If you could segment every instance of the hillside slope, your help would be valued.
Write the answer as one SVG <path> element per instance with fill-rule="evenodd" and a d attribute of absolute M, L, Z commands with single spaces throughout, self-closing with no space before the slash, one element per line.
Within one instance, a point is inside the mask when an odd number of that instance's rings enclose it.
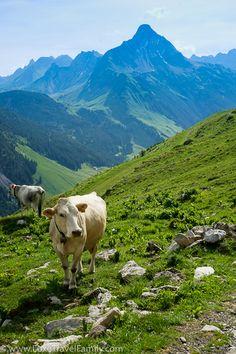
<path fill-rule="evenodd" d="M 236 49 L 232 49 L 226 53 L 219 53 L 214 56 L 213 55 L 205 56 L 200 56 L 192 55 L 191 60 L 198 62 L 214 64 L 222 65 L 233 70 L 236 70 Z"/>
<path fill-rule="evenodd" d="M 181 336 L 186 337 L 188 352 L 202 354 L 208 353 L 217 354 L 227 353 L 234 340 L 232 335 L 233 301 L 235 294 L 234 268 L 231 263 L 235 260 L 236 243 L 234 238 L 228 238 L 215 245 L 200 245 L 174 253 L 169 253 L 165 251 L 177 233 L 186 231 L 196 225 L 207 225 L 220 221 L 236 223 L 236 202 L 235 195 L 236 173 L 234 168 L 236 157 L 235 137 L 236 131 L 236 109 L 217 114 L 168 140 L 143 152 L 141 156 L 98 175 L 76 186 L 68 195 L 86 193 L 95 190 L 106 199 L 108 210 L 108 223 L 105 236 L 100 245 L 100 249 L 116 248 L 119 252 L 113 260 L 108 262 L 97 260 L 97 270 L 95 275 L 87 275 L 88 254 L 84 254 L 85 275 L 78 280 L 79 288 L 76 294 L 70 295 L 58 285 L 62 280 L 62 270 L 55 254 L 48 236 L 48 221 L 37 217 L 28 212 L 24 217 L 28 225 L 20 226 L 15 223 L 21 216 L 17 215 L 0 219 L 0 243 L 2 250 L 0 265 L 3 269 L 0 280 L 0 308 L 2 320 L 11 319 L 11 325 L 3 328 L 0 337 L 0 344 L 7 345 L 18 339 L 17 347 L 27 346 L 32 347 L 32 339 L 45 338 L 44 326 L 49 321 L 73 315 L 80 316 L 87 316 L 90 305 L 81 301 L 83 295 L 92 289 L 99 287 L 107 288 L 115 297 L 110 300 L 109 307 L 117 306 L 125 311 L 124 317 L 116 320 L 112 330 L 101 338 L 96 339 L 85 336 L 91 325 L 79 326 L 75 333 L 84 336 L 76 344 L 85 347 L 99 345 L 104 340 L 110 347 L 122 348 L 124 353 L 140 354 L 153 352 L 164 353 L 186 353 L 186 347 L 180 341 Z M 126 283 L 119 281 L 118 272 L 128 260 L 134 260 L 146 269 L 146 275 Z M 198 281 L 193 280 L 194 269 L 199 266 L 212 266 L 215 270 L 215 274 Z M 164 285 L 178 285 L 174 290 L 162 290 L 156 297 L 148 298 L 141 297 L 142 292 Z M 222 332 L 212 333 L 202 333 L 201 328 L 206 324 L 214 324 L 221 328 Z M 161 248 L 157 254 L 150 254 L 146 249 L 149 240 L 155 241 Z M 126 300 L 134 300 L 140 309 L 151 312 L 141 315 L 133 312 Z M 154 279 L 155 273 L 169 270 L 180 280 L 168 280 L 166 274 Z M 54 294 L 62 300 L 62 305 L 51 305 L 49 298 Z M 57 338 L 66 336 L 65 331 L 57 331 L 52 335 Z M 47 205 L 53 206 L 58 198 L 47 200 Z"/>

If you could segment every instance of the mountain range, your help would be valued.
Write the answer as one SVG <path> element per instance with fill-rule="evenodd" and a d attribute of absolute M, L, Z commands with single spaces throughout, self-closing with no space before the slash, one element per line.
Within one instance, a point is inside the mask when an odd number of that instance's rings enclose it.
<path fill-rule="evenodd" d="M 18 69 L 14 74 L 0 79 L 0 123 L 8 144 L 13 152 L 19 144 L 24 144 L 35 152 L 73 170 L 77 170 L 84 162 L 94 166 L 114 166 L 141 150 L 161 141 L 190 126 L 214 112 L 231 108 L 236 106 L 236 72 L 221 65 L 196 62 L 185 57 L 164 37 L 158 34 L 148 25 L 140 26 L 132 38 L 102 55 L 94 51 L 80 53 L 73 59 L 66 55 L 56 57 L 44 57 L 30 63 L 22 69 Z M 9 157 L 0 150 L 0 159 L 10 163 Z M 5 179 L 10 177 L 0 169 Z M 36 168 L 32 165 L 30 174 Z M 9 141 L 16 141 L 13 145 Z"/>
<path fill-rule="evenodd" d="M 198 62 L 206 63 L 223 65 L 225 67 L 234 70 L 236 70 L 236 49 L 232 49 L 226 53 L 219 53 L 214 56 L 213 55 L 205 56 L 199 56 L 193 55 L 191 58 L 191 60 Z"/>

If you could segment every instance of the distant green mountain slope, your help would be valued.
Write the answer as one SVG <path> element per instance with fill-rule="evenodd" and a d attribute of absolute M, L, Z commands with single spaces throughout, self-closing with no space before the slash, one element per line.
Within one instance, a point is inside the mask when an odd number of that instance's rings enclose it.
<path fill-rule="evenodd" d="M 43 156 L 32 150 L 32 149 L 25 145 L 18 144 L 16 150 L 28 159 L 35 162 L 37 166 L 35 174 L 33 175 L 33 179 L 34 183 L 39 183 L 47 192 L 47 196 L 56 194 L 61 193 L 71 188 L 77 183 L 97 173 L 95 169 L 85 165 L 82 165 L 81 169 L 77 171 L 71 170 Z"/>

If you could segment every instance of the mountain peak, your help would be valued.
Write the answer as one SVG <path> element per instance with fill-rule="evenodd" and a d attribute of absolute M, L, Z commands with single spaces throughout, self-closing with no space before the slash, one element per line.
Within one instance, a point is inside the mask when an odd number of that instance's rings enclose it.
<path fill-rule="evenodd" d="M 149 38 L 149 39 L 153 37 L 159 37 L 159 35 L 153 30 L 149 24 L 143 24 L 139 26 L 133 38 L 133 39 L 144 38 Z"/>

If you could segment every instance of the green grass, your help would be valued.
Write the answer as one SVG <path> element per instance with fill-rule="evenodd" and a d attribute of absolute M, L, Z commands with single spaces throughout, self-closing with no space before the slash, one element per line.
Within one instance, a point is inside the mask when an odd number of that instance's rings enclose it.
<path fill-rule="evenodd" d="M 83 164 L 81 169 L 77 171 L 74 171 L 61 165 L 55 161 L 49 159 L 39 154 L 26 145 L 18 144 L 17 151 L 23 154 L 27 158 L 36 162 L 37 164 L 37 168 L 36 173 L 33 177 L 35 182 L 38 183 L 39 180 L 41 184 L 45 189 L 49 195 L 57 194 L 66 191 L 71 188 L 77 183 L 97 173 L 93 168 L 85 164 Z"/>
<path fill-rule="evenodd" d="M 106 199 L 108 210 L 108 222 L 105 235 L 100 244 L 99 250 L 115 247 L 119 252 L 119 258 L 110 262 L 97 261 L 97 270 L 95 275 L 87 274 L 89 255 L 84 253 L 85 276 L 79 280 L 79 287 L 76 295 L 70 295 L 59 286 L 64 275 L 48 235 L 48 220 L 39 219 L 31 213 L 26 213 L 24 217 L 28 224 L 22 227 L 16 225 L 16 221 L 23 216 L 18 215 L 2 218 L 0 222 L 0 244 L 1 248 L 0 265 L 0 307 L 2 319 L 9 318 L 13 320 L 12 327 L 3 329 L 0 335 L 0 344 L 9 344 L 14 340 L 19 340 L 17 346 L 32 345 L 32 339 L 45 338 L 44 326 L 48 321 L 72 315 L 88 315 L 88 305 L 83 304 L 71 309 L 58 308 L 49 304 L 47 298 L 53 294 L 59 297 L 64 304 L 79 299 L 89 290 L 99 286 L 109 289 L 114 297 L 108 307 L 116 306 L 125 311 L 124 316 L 115 322 L 112 332 L 99 339 L 83 338 L 78 344 L 86 346 L 98 345 L 103 339 L 112 347 L 122 347 L 125 354 L 158 353 L 176 342 L 180 335 L 178 328 L 188 321 L 197 320 L 202 313 L 222 310 L 224 301 L 229 301 L 231 295 L 235 290 L 235 270 L 232 266 L 236 252 L 235 240 L 226 239 L 221 244 L 182 250 L 176 253 L 167 253 L 166 249 L 176 234 L 196 225 L 210 224 L 219 221 L 236 224 L 236 208 L 235 197 L 236 175 L 235 165 L 236 155 L 235 141 L 236 131 L 236 111 L 227 111 L 213 116 L 191 128 L 141 154 L 141 156 L 88 179 L 69 191 L 68 195 L 88 193 L 95 190 Z M 152 287 L 157 287 L 170 282 L 165 279 L 153 279 L 154 273 L 174 267 L 185 276 L 177 292 L 163 291 L 154 299 L 142 299 L 140 296 L 143 291 Z M 136 279 L 124 284 L 119 281 L 118 272 L 127 261 L 132 259 L 148 270 L 142 279 Z M 206 278 L 199 282 L 192 280 L 195 268 L 203 265 L 215 268 L 215 275 Z M 132 313 L 126 303 L 129 298 L 138 304 L 140 309 L 151 310 L 152 314 L 142 317 Z M 157 242 L 163 250 L 160 254 L 151 258 L 147 256 L 146 247 L 149 240 Z M 27 271 L 50 261 L 49 268 L 39 270 L 31 276 L 26 276 Z M 47 201 L 47 205 L 54 206 L 58 196 Z M 229 339 L 225 335 L 219 342 L 224 345 Z M 206 348 L 207 352 L 211 352 L 212 339 Z M 83 334 L 83 329 L 78 329 L 76 334 Z M 31 235 L 32 239 L 27 242 L 26 235 Z M 25 331 L 24 326 L 28 326 L 30 331 Z M 54 268 L 57 272 L 51 273 Z"/>

